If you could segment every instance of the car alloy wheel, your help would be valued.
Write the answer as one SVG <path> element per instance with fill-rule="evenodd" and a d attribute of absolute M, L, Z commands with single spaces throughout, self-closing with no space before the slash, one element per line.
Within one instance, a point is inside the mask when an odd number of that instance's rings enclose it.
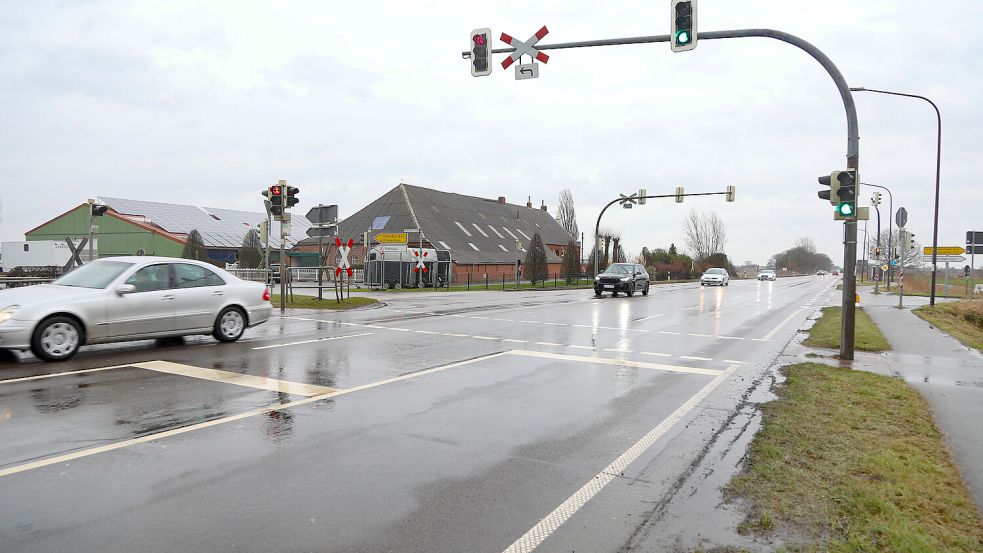
<path fill-rule="evenodd" d="M 219 315 L 216 321 L 213 335 L 217 340 L 225 342 L 233 342 L 239 339 L 244 332 L 246 324 L 245 321 L 245 316 L 239 308 L 233 307 L 226 307 Z"/>
<path fill-rule="evenodd" d="M 49 361 L 61 361 L 72 357 L 77 351 L 82 341 L 82 335 L 76 322 L 68 317 L 58 316 L 44 321 L 36 330 L 32 340 L 32 352 L 41 359 Z"/>

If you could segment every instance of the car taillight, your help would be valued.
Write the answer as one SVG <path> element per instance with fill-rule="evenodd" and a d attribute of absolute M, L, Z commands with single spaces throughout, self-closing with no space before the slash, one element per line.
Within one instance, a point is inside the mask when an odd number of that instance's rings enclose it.
<path fill-rule="evenodd" d="M 270 291 L 269 287 L 264 287 L 264 291 L 262 297 L 263 301 L 270 301 L 271 297 Z"/>

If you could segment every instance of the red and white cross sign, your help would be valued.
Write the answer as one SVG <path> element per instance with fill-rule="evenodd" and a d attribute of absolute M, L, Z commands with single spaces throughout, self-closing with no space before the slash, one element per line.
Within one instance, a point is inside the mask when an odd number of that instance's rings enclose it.
<path fill-rule="evenodd" d="M 350 265 L 348 257 L 351 251 L 353 244 L 353 239 L 351 238 L 347 241 L 347 245 L 342 243 L 339 237 L 336 237 L 336 244 L 338 248 L 340 257 L 341 259 L 335 272 L 335 276 L 339 276 L 343 270 L 346 270 L 349 277 L 353 276 L 353 270 Z"/>
<path fill-rule="evenodd" d="M 543 26 L 539 31 L 532 36 L 529 40 L 524 42 L 502 33 L 501 40 L 516 49 L 509 57 L 502 61 L 502 68 L 506 69 L 523 55 L 528 55 L 538 60 L 543 63 L 547 63 L 549 58 L 547 54 L 541 52 L 534 48 L 538 41 L 547 35 L 548 31 L 547 27 Z"/>
<path fill-rule="evenodd" d="M 418 272 L 422 269 L 424 273 L 428 272 L 428 269 L 425 265 L 425 259 L 427 256 L 428 252 L 422 252 L 422 257 L 416 249 L 412 252 L 417 259 L 417 265 L 413 268 L 414 272 Z"/>

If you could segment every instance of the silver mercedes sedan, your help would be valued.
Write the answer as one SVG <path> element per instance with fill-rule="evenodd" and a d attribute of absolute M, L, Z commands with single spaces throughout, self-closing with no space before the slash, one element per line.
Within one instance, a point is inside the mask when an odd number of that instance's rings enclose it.
<path fill-rule="evenodd" d="M 25 351 L 29 349 L 39 358 L 51 361 L 65 360 L 74 355 L 82 345 L 209 333 L 221 342 L 237 341 L 246 329 L 267 321 L 272 311 L 269 290 L 264 284 L 242 280 L 210 264 L 191 260 L 163 257 L 128 256 L 100 259 L 76 269 L 49 284 L 24 287 L 0 291 L 0 349 Z"/>

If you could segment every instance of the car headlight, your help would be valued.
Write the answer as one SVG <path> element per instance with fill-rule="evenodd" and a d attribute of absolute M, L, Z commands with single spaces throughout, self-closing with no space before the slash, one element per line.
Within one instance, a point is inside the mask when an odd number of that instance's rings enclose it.
<path fill-rule="evenodd" d="M 4 308 L 0 311 L 0 323 L 6 322 L 8 320 L 12 318 L 15 313 L 19 310 L 20 306 L 16 305 L 12 305 Z"/>
<path fill-rule="evenodd" d="M 600 276 L 595 276 L 594 279 L 594 281 L 598 281 L 600 280 Z"/>
<path fill-rule="evenodd" d="M 624 277 L 619 280 L 622 282 L 627 282 L 632 279 L 631 278 L 631 277 Z"/>

